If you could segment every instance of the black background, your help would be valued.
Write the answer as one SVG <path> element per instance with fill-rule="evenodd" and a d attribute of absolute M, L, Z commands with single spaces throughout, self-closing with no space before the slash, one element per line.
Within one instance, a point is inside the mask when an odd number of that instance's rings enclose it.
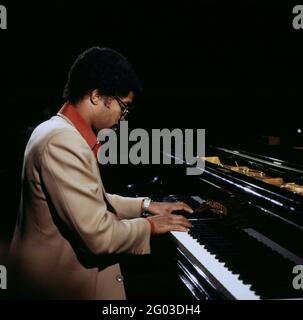
<path fill-rule="evenodd" d="M 93 45 L 111 47 L 127 56 L 134 66 L 144 86 L 144 99 L 136 111 L 136 124 L 145 127 L 211 127 L 220 128 L 222 122 L 231 131 L 235 126 L 260 132 L 272 129 L 278 130 L 302 124 L 300 118 L 302 75 L 302 50 L 303 30 L 294 30 L 292 24 L 294 3 L 290 1 L 229 1 L 207 0 L 169 1 L 100 1 L 62 1 L 14 1 L 7 3 L 8 17 L 8 30 L 1 30 L 1 99 L 8 115 L 10 124 L 35 125 L 51 112 L 57 111 L 61 104 L 60 98 L 69 67 L 80 52 Z"/>

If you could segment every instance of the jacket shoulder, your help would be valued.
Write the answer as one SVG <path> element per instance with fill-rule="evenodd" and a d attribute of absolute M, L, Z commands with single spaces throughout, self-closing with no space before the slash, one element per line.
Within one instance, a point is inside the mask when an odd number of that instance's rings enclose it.
<path fill-rule="evenodd" d="M 31 136 L 28 142 L 25 152 L 25 157 L 32 156 L 37 156 L 41 157 L 42 153 L 52 144 L 54 143 L 63 147 L 71 148 L 82 149 L 90 149 L 86 142 L 76 128 L 64 119 L 59 116 L 55 116 L 50 119 L 42 123 L 36 127 Z"/>

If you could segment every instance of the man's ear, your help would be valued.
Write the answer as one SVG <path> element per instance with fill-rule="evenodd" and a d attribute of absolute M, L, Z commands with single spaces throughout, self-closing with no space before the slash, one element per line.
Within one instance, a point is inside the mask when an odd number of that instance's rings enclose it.
<path fill-rule="evenodd" d="M 97 89 L 93 90 L 90 94 L 90 101 L 93 105 L 97 105 L 101 98 L 101 95 Z"/>

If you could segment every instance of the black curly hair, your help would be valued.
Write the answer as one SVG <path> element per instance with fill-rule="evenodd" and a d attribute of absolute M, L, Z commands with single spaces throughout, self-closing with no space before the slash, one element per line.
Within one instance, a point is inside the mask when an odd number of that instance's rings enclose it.
<path fill-rule="evenodd" d="M 77 103 L 87 94 L 96 89 L 104 96 L 109 97 L 124 97 L 128 95 L 130 91 L 133 91 L 136 96 L 140 94 L 142 90 L 141 85 L 132 66 L 124 56 L 112 49 L 108 48 L 92 47 L 80 54 L 70 69 L 67 82 L 64 89 L 63 95 L 63 99 L 71 103 Z"/>

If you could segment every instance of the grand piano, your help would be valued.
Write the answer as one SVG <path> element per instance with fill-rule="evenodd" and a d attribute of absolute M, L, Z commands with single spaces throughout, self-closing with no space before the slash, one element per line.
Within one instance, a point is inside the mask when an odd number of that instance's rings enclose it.
<path fill-rule="evenodd" d="M 196 299 L 243 299 L 247 300 L 272 299 L 303 299 L 303 289 L 299 288 L 303 281 L 295 267 L 303 264 L 303 166 L 278 159 L 233 149 L 209 147 L 205 159 L 205 170 L 201 176 L 186 176 L 184 166 L 166 166 L 149 183 L 129 186 L 129 191 L 131 196 L 149 195 L 154 201 L 183 201 L 189 204 L 195 211 L 192 215 L 181 211 L 174 213 L 186 215 L 194 225 L 189 232 L 171 232 L 169 239 L 174 248 L 166 257 L 173 260 L 178 279 L 190 297 Z"/>

